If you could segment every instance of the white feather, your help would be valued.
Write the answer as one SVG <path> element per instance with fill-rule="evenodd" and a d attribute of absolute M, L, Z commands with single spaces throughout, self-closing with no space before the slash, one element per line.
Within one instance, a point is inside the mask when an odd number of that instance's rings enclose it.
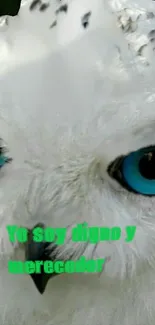
<path fill-rule="evenodd" d="M 2 21 L 0 36 L 0 135 L 7 144 L 14 162 L 0 170 L 0 246 L 1 250 L 0 271 L 0 308 L 0 324 L 9 325 L 78 325 L 82 324 L 97 325 L 103 324 L 108 325 L 155 325 L 155 319 L 155 205 L 155 199 L 129 193 L 108 176 L 107 171 L 108 164 L 118 156 L 155 143 L 154 78 L 154 49 L 149 34 L 155 27 L 155 2 L 149 0 L 133 1 L 74 0 L 61 2 L 68 3 L 68 12 L 55 16 L 55 10 L 60 5 L 59 1 L 51 1 L 50 6 L 44 13 L 37 10 L 29 11 L 30 0 L 23 4 L 18 17 L 8 18 L 8 26 Z M 63 275 L 51 279 L 43 296 L 38 294 L 29 276 L 9 274 L 7 270 L 7 259 L 19 256 L 18 245 L 12 246 L 9 242 L 5 227 L 9 224 L 16 224 L 20 226 L 32 227 L 40 221 L 51 227 L 65 227 L 86 221 L 91 226 L 118 226 L 123 229 L 129 225 L 137 225 L 135 240 L 126 244 L 123 237 L 121 241 L 100 243 L 96 249 L 94 258 L 111 257 L 101 275 Z M 59 247 L 57 254 L 61 257 L 70 252 L 80 252 L 82 244 L 74 245 L 70 240 L 63 247 Z M 90 11 L 91 13 L 88 28 L 84 29 L 81 23 L 81 16 Z M 90 245 L 84 254 L 89 259 L 94 247 Z M 49 28 L 56 18 L 57 26 Z M 145 50 L 139 48 L 145 45 Z"/>

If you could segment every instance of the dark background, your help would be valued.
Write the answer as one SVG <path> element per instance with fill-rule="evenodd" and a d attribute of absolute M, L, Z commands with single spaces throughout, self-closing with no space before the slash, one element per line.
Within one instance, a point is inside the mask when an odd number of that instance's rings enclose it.
<path fill-rule="evenodd" d="M 0 0 L 0 16 L 8 15 L 13 16 L 17 15 L 19 11 L 21 3 L 21 0 Z"/>

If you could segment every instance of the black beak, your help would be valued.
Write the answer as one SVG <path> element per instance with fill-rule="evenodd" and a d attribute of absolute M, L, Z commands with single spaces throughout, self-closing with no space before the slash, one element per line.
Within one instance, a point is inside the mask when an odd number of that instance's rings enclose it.
<path fill-rule="evenodd" d="M 55 259 L 54 251 L 56 247 L 53 243 L 53 247 L 51 249 L 51 243 L 42 242 L 40 243 L 33 241 L 33 237 L 32 233 L 34 228 L 39 227 L 44 229 L 44 225 L 39 223 L 40 224 L 35 225 L 33 229 L 29 230 L 29 238 L 27 244 L 26 242 L 25 255 L 25 260 L 28 261 L 45 261 L 50 260 L 54 261 Z M 59 274 L 55 273 L 49 274 L 46 274 L 43 269 L 43 266 L 41 266 L 41 273 L 37 274 L 38 273 L 30 274 L 30 275 L 36 287 L 41 294 L 43 294 L 46 288 L 49 279 Z M 47 248 L 50 244 L 50 257 Z"/>

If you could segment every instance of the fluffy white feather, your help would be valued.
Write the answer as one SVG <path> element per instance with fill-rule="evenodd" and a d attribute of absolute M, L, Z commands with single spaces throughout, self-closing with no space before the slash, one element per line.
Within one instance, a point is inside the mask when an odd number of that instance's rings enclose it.
<path fill-rule="evenodd" d="M 71 0 L 62 2 L 68 4 L 68 12 L 55 15 L 56 8 L 60 5 L 59 1 L 51 1 L 50 7 L 44 12 L 40 12 L 37 8 L 33 11 L 29 11 L 30 1 L 24 2 L 18 17 L 8 19 L 10 24 L 1 26 L 0 39 L 1 52 L 0 57 L 1 64 L 0 87 L 0 135 L 7 144 L 14 162 L 0 170 L 0 246 L 1 250 L 0 273 L 0 324 L 11 325 L 78 325 L 82 324 L 97 325 L 134 325 L 155 325 L 155 199 L 129 193 L 108 176 L 107 171 L 108 164 L 118 156 L 155 143 L 155 127 L 154 42 L 153 38 L 155 26 L 155 2 L 150 0 L 136 1 Z M 135 240 L 129 244 L 123 241 L 99 243 L 94 253 L 93 246 L 88 246 L 84 253 L 87 258 L 101 258 L 107 256 L 111 258 L 101 275 L 64 275 L 51 279 L 43 296 L 39 295 L 29 276 L 7 274 L 7 258 L 22 258 L 18 245 L 12 246 L 8 240 L 6 225 L 11 224 L 28 227 L 32 227 L 40 221 L 51 227 L 71 226 L 86 221 L 91 226 L 120 226 L 123 230 L 126 225 L 137 225 Z M 81 243 L 75 246 L 70 240 L 63 247 L 59 247 L 57 254 L 62 257 L 71 252 L 81 251 Z M 88 28 L 83 28 L 81 19 L 86 12 L 91 12 Z M 49 28 L 56 18 L 57 24 L 54 28 Z"/>

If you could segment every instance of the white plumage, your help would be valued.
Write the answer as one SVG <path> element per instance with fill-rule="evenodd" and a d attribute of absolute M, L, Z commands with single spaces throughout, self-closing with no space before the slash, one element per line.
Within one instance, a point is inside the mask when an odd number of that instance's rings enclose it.
<path fill-rule="evenodd" d="M 155 1 L 147 0 L 139 1 L 78 0 L 55 2 L 51 0 L 50 6 L 42 13 L 37 6 L 33 11 L 29 11 L 30 1 L 24 2 L 18 17 L 8 19 L 8 25 L 1 23 L 0 38 L 0 135 L 7 145 L 13 162 L 0 170 L 0 250 L 2 257 L 0 264 L 0 324 L 9 325 L 103 325 L 155 325 L 155 198 L 130 193 L 107 174 L 107 167 L 117 157 L 146 146 L 155 144 L 155 94 L 154 74 L 155 20 Z M 107 242 L 98 244 L 94 252 L 92 244 L 87 247 L 83 255 L 96 258 L 110 257 L 110 261 L 105 266 L 104 272 L 100 275 L 63 275 L 55 277 L 49 281 L 45 292 L 42 296 L 38 293 L 29 276 L 7 274 L 7 258 L 23 258 L 23 252 L 9 243 L 6 228 L 7 224 L 17 224 L 26 227 L 33 227 L 38 221 L 52 227 L 66 227 L 86 221 L 91 226 L 118 226 L 123 229 L 129 225 L 137 225 L 135 240 L 128 244 L 122 240 L 115 242 Z M 58 259 L 64 257 L 69 253 L 76 254 L 83 250 L 82 244 L 74 245 L 68 238 L 68 242 L 57 250 Z M 68 11 L 55 14 L 55 9 L 67 3 Z M 86 28 L 82 24 L 84 14 L 90 13 Z M 55 26 L 49 27 L 56 21 Z"/>

